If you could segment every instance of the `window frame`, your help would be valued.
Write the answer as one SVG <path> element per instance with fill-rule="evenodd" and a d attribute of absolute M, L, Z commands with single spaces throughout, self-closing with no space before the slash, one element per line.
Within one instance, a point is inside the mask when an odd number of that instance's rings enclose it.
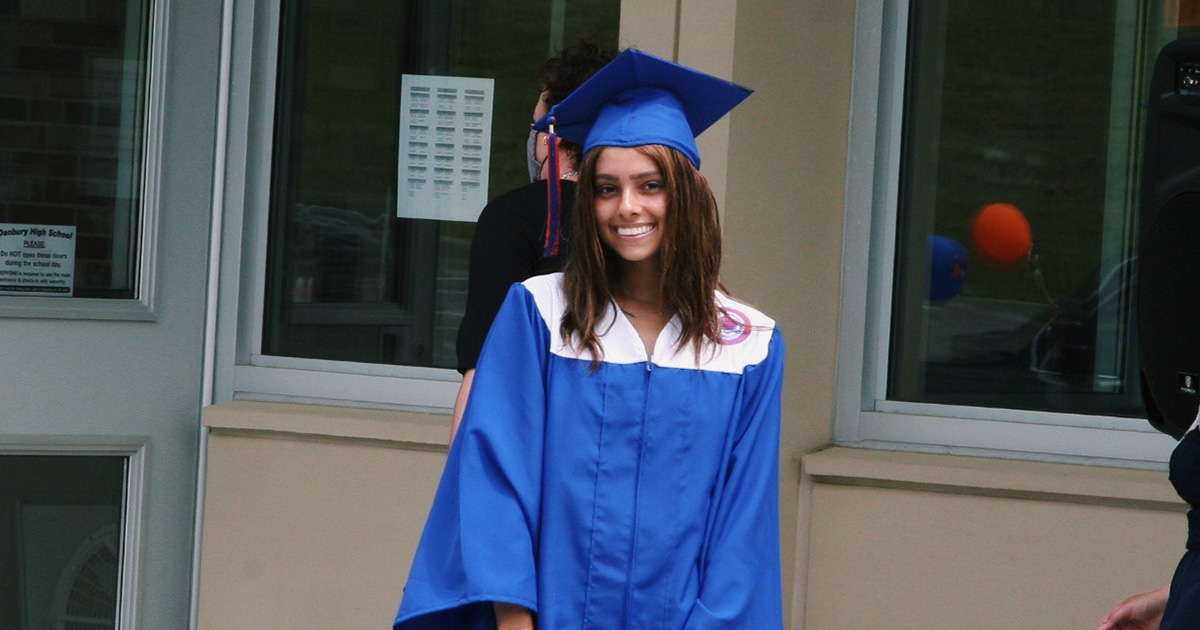
<path fill-rule="evenodd" d="M 1168 460 L 1174 441 L 1141 419 L 1121 417 L 888 401 L 886 386 L 899 201 L 901 147 L 909 26 L 909 0 L 859 0 L 856 15 L 843 244 L 842 289 L 834 427 L 834 442 L 847 446 L 980 455 L 1054 461 L 1159 468 Z M 868 256 L 852 255 L 867 244 Z"/>
<path fill-rule="evenodd" d="M 224 0 L 213 192 L 204 374 L 202 397 L 206 405 L 240 400 L 378 408 L 420 413 L 451 414 L 462 376 L 454 369 L 323 360 L 262 354 L 266 297 L 267 249 L 279 47 L 283 29 L 281 0 Z M 635 8 L 643 15 L 661 6 L 646 0 L 622 0 L 620 33 L 628 33 Z"/>
<path fill-rule="evenodd" d="M 0 296 L 0 318 L 141 321 L 154 321 L 158 319 L 155 297 L 155 285 L 161 199 L 161 179 L 164 171 L 163 152 L 164 119 L 163 114 L 166 90 L 168 13 L 166 3 L 155 0 L 146 0 L 145 76 L 142 120 L 143 126 L 141 174 L 137 182 L 140 192 L 140 202 L 135 209 L 140 226 L 135 242 L 137 247 L 134 266 L 135 297 L 129 299 L 75 298 L 8 295 Z"/>
<path fill-rule="evenodd" d="M 217 132 L 217 171 L 214 184 L 213 229 L 210 262 L 215 272 L 210 275 L 210 337 L 215 342 L 207 349 L 206 366 L 215 375 L 204 400 L 217 403 L 235 400 L 250 400 L 391 408 L 412 411 L 447 411 L 452 408 L 460 377 L 456 370 L 319 360 L 266 355 L 261 352 L 266 291 L 267 249 L 278 55 L 282 24 L 280 0 L 226 0 Z"/>

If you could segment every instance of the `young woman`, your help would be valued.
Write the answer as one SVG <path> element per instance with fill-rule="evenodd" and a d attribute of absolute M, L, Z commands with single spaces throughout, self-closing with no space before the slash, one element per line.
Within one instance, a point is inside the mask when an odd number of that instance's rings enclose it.
<path fill-rule="evenodd" d="M 716 201 L 698 168 L 694 137 L 748 95 L 747 90 L 636 51 L 626 51 L 550 112 L 584 144 L 571 251 L 563 273 L 535 277 L 512 287 L 488 335 L 459 436 L 454 443 L 410 574 L 395 629 L 545 629 L 782 629 L 778 517 L 778 440 L 784 343 L 771 318 L 723 294 L 719 282 L 721 247 Z"/>

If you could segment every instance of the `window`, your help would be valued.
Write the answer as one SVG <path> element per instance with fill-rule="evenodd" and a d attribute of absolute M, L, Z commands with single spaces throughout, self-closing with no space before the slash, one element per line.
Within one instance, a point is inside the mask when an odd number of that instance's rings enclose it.
<path fill-rule="evenodd" d="M 359 405 L 427 411 L 449 409 L 460 379 L 453 369 L 455 336 L 465 301 L 467 257 L 475 219 L 487 200 L 528 182 L 524 147 L 538 90 L 536 73 L 546 59 L 590 32 L 598 44 L 616 47 L 620 0 L 434 1 L 234 0 L 227 38 L 226 106 L 220 119 L 224 168 L 219 179 L 220 321 L 215 338 L 213 400 L 245 399 Z"/>
<path fill-rule="evenodd" d="M 938 1 L 864 3 L 886 27 L 883 41 L 860 40 L 858 58 L 875 45 L 885 61 L 878 75 L 865 74 L 859 81 L 878 80 L 855 104 L 858 114 L 878 108 L 878 126 L 858 124 L 851 134 L 875 140 L 876 158 L 868 183 L 873 255 L 864 294 L 874 321 L 861 320 L 868 332 L 857 400 L 843 400 L 857 410 L 839 420 L 838 438 L 850 442 L 872 442 L 1160 461 L 1160 443 L 1143 420 L 1132 322 L 1133 272 L 1138 219 L 1137 192 L 1146 85 L 1157 52 L 1166 41 L 1198 31 L 1191 2 L 1151 1 L 961 3 Z M 1107 434 L 1095 431 L 1122 431 L 1138 445 L 1095 442 Z"/>
<path fill-rule="evenodd" d="M 140 0 L 91 0 L 87 2 L 0 2 L 0 93 L 0 294 L 4 308 L 29 304 L 12 299 L 69 297 L 129 300 L 143 296 L 141 250 L 146 100 L 148 4 Z"/>
<path fill-rule="evenodd" d="M 0 626 L 16 628 L 117 628 L 120 587 L 124 559 L 123 542 L 127 457 L 116 456 L 0 455 L 0 477 L 6 481 L 0 489 Z"/>
<path fill-rule="evenodd" d="M 347 362 L 453 368 L 456 333 L 465 303 L 467 261 L 475 217 L 488 199 L 529 181 L 523 156 L 532 109 L 537 97 L 536 72 L 546 57 L 585 29 L 597 34 L 599 42 L 615 48 L 620 2 L 599 0 L 563 2 L 488 2 L 304 0 L 283 2 L 274 138 L 266 290 L 261 352 L 265 355 Z"/>

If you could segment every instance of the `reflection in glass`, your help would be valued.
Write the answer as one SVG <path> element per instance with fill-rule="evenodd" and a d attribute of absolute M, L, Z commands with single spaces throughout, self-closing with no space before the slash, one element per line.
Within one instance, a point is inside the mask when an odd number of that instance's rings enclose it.
<path fill-rule="evenodd" d="M 138 216 L 141 199 L 143 120 L 145 105 L 147 2 L 140 0 L 89 0 L 85 2 L 0 2 L 0 77 L 0 225 L 75 226 L 73 265 L 61 272 L 70 274 L 75 297 L 136 298 Z M 55 295 L 52 291 L 38 291 L 38 280 L 24 285 L 31 295 Z"/>
<path fill-rule="evenodd" d="M 263 354 L 356 362 L 453 367 L 455 335 L 465 302 L 467 261 L 474 223 L 397 218 L 397 186 L 401 81 L 404 74 L 489 78 L 495 80 L 488 199 L 528 182 L 524 143 L 537 94 L 536 71 L 550 54 L 570 45 L 578 34 L 590 30 L 600 44 L 616 47 L 619 0 L 575 0 L 552 3 L 530 0 L 500 2 L 356 0 L 292 0 L 284 2 L 273 168 Z"/>
<path fill-rule="evenodd" d="M 1132 332 L 1133 260 L 1137 231 L 1136 185 L 1141 144 L 1143 85 L 1159 46 L 1182 33 L 1162 3 L 1016 1 L 1003 3 L 918 2 L 913 5 L 908 68 L 888 395 L 891 400 L 1133 416 L 1141 414 Z"/>
<path fill-rule="evenodd" d="M 0 455 L 0 558 L 0 628 L 73 628 L 84 630 L 114 628 L 118 615 L 121 554 L 121 533 L 126 478 L 126 458 L 111 456 L 58 456 Z"/>

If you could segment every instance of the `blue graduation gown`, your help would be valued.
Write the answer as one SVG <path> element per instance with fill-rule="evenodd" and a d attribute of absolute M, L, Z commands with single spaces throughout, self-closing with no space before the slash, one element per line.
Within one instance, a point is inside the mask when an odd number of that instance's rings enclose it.
<path fill-rule="evenodd" d="M 394 628 L 398 630 L 470 630 L 495 628 L 492 602 L 508 602 L 535 610 L 540 630 L 780 630 L 783 624 L 779 541 L 778 459 L 783 340 L 773 321 L 754 309 L 718 294 L 726 313 L 720 345 L 708 344 L 697 361 L 691 345 L 677 350 L 678 321 L 668 323 L 649 358 L 632 324 L 613 307 L 599 328 L 604 355 L 598 370 L 592 372 L 591 355 L 564 343 L 558 330 L 565 305 L 558 273 L 514 284 L 497 316 L 484 347 L 461 427 L 451 451 L 413 563 Z"/>

